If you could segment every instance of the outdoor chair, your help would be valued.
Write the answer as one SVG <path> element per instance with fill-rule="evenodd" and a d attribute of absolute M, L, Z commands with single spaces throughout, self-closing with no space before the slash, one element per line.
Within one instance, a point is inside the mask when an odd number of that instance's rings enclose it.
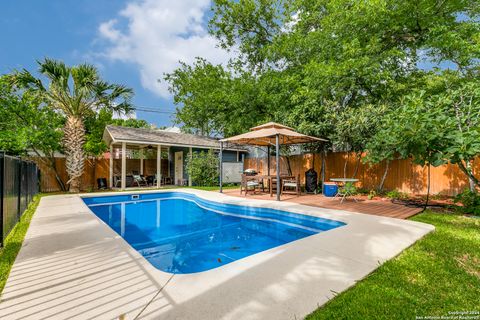
<path fill-rule="evenodd" d="M 133 175 L 133 185 L 137 184 L 138 187 L 144 186 L 148 186 L 148 184 L 146 180 L 140 175 Z"/>
<path fill-rule="evenodd" d="M 243 174 L 242 175 L 242 180 L 240 188 L 240 193 L 241 195 L 244 190 L 245 192 L 245 196 L 247 195 L 248 191 L 253 190 L 254 195 L 261 184 L 263 187 L 263 182 L 264 181 L 260 182 L 258 177 L 254 176 L 250 176 Z"/>
<path fill-rule="evenodd" d="M 291 193 L 291 191 L 287 191 L 287 189 L 291 189 L 293 188 L 296 195 L 300 195 L 300 175 L 296 175 L 298 176 L 284 177 L 281 180 L 281 194 L 283 194 L 289 192 Z"/>
<path fill-rule="evenodd" d="M 114 176 L 114 181 L 113 185 L 116 189 L 117 188 L 121 186 L 121 177 L 117 176 Z"/>

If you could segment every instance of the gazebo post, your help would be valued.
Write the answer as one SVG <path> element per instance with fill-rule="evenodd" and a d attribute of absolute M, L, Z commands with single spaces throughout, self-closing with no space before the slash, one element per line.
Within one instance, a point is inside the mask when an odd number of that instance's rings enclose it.
<path fill-rule="evenodd" d="M 280 189 L 281 185 L 280 176 L 280 166 L 279 147 L 279 134 L 276 134 L 276 170 L 277 188 L 277 201 L 280 201 Z"/>
<path fill-rule="evenodd" d="M 220 141 L 220 145 L 219 160 L 219 170 L 220 168 L 219 177 L 219 192 L 221 193 L 223 192 L 222 188 L 223 180 L 223 143 L 224 142 Z"/>
<path fill-rule="evenodd" d="M 270 176 L 270 145 L 267 145 L 267 175 Z"/>

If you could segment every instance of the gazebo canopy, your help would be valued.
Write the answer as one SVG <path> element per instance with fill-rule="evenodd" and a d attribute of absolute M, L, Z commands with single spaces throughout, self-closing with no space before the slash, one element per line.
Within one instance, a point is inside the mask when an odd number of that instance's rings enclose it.
<path fill-rule="evenodd" d="M 280 201 L 280 152 L 279 145 L 286 145 L 319 142 L 323 142 L 327 140 L 302 134 L 295 131 L 291 128 L 274 122 L 270 122 L 265 124 L 251 128 L 249 132 L 220 140 L 220 192 L 222 192 L 222 155 L 223 143 L 229 143 L 262 146 L 266 146 L 269 148 L 273 145 L 275 146 L 276 154 L 276 170 L 277 192 L 277 200 Z M 268 159 L 268 168 L 270 168 L 270 162 Z M 268 156 L 269 158 L 269 152 L 267 152 Z"/>
<path fill-rule="evenodd" d="M 278 136 L 280 145 L 298 144 L 316 142 L 327 141 L 327 140 L 302 134 L 295 131 L 291 128 L 274 122 L 270 122 L 265 124 L 251 128 L 250 132 L 219 140 L 222 142 L 228 142 L 238 144 L 242 144 L 262 146 L 276 145 L 276 137 Z"/>

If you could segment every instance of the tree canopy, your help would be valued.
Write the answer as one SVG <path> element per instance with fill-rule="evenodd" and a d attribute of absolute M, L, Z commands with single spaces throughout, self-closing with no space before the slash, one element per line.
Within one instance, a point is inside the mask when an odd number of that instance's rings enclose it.
<path fill-rule="evenodd" d="M 467 92 L 476 85 L 466 85 L 479 77 L 480 68 L 480 2 L 473 0 L 443 1 L 437 0 L 371 1 L 329 0 L 214 0 L 209 32 L 218 39 L 219 46 L 233 53 L 228 65 L 213 65 L 200 57 L 193 65 L 184 64 L 166 77 L 178 106 L 177 121 L 185 123 L 185 130 L 207 134 L 229 135 L 244 132 L 250 127 L 266 121 L 279 121 L 304 133 L 330 139 L 329 148 L 342 151 L 369 152 L 368 161 L 375 162 L 403 157 L 414 157 L 418 163 L 435 165 L 449 161 L 465 166 L 466 173 L 469 169 L 465 159 L 479 154 L 473 142 L 476 123 L 468 122 Z M 456 146 L 445 144 L 443 139 L 457 141 Z M 440 126 L 448 122 L 448 129 Z"/>

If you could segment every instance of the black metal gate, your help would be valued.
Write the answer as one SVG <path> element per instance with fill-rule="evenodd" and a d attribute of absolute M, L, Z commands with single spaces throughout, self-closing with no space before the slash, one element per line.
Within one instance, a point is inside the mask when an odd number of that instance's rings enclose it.
<path fill-rule="evenodd" d="M 3 246 L 4 240 L 16 224 L 32 200 L 34 195 L 38 193 L 39 189 L 38 178 L 38 169 L 35 163 L 21 159 L 17 157 L 8 156 L 4 152 L 0 151 L 0 245 Z"/>

